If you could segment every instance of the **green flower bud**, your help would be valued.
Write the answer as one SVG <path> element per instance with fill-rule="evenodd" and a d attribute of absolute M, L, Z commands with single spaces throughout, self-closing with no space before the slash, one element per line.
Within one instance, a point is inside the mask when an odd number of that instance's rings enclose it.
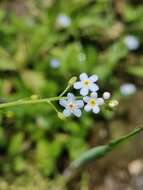
<path fill-rule="evenodd" d="M 108 105 L 110 108 L 114 108 L 118 106 L 119 104 L 120 103 L 116 100 L 111 100 Z"/>
<path fill-rule="evenodd" d="M 72 77 L 69 81 L 68 83 L 71 87 L 77 80 L 77 77 L 76 76 Z"/>
<path fill-rule="evenodd" d="M 65 117 L 63 113 L 62 112 L 58 112 L 58 118 L 62 120 L 65 120 Z"/>

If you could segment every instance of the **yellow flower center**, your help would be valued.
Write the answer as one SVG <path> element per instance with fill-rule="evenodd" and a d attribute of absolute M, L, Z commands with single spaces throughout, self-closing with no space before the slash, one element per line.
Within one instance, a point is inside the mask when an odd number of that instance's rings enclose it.
<path fill-rule="evenodd" d="M 96 105 L 96 100 L 92 98 L 91 100 L 90 98 L 89 104 L 92 108 L 93 107 Z"/>
<path fill-rule="evenodd" d="M 76 104 L 70 103 L 69 103 L 68 107 L 70 110 L 74 110 L 76 106 L 74 105 Z"/>
<path fill-rule="evenodd" d="M 90 81 L 88 80 L 84 80 L 83 82 L 84 86 L 88 86 L 90 83 Z"/>

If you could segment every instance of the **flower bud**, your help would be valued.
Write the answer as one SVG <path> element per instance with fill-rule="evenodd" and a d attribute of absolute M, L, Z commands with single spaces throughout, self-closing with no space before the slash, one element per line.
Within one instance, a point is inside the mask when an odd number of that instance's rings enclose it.
<path fill-rule="evenodd" d="M 76 76 L 72 77 L 69 81 L 68 83 L 71 87 L 77 80 L 77 77 Z"/>
<path fill-rule="evenodd" d="M 108 105 L 109 105 L 110 108 L 114 108 L 118 106 L 119 104 L 120 103 L 116 100 L 111 100 Z"/>
<path fill-rule="evenodd" d="M 103 94 L 103 98 L 106 100 L 110 99 L 111 95 L 109 92 L 104 92 Z"/>
<path fill-rule="evenodd" d="M 63 113 L 62 112 L 58 112 L 58 118 L 62 120 L 65 120 L 65 117 Z"/>

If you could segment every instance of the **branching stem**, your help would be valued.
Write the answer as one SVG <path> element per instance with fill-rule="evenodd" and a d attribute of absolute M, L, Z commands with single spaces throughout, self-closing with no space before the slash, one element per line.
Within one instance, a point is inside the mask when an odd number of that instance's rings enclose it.
<path fill-rule="evenodd" d="M 61 97 L 68 91 L 71 86 L 72 85 L 68 85 L 65 89 L 59 96 L 60 97 Z"/>
<path fill-rule="evenodd" d="M 34 104 L 43 103 L 47 103 L 51 105 L 52 102 L 58 101 L 62 98 L 67 99 L 67 97 L 56 96 L 58 97 L 45 98 L 33 100 L 31 99 L 22 99 L 15 101 L 4 103 L 0 104 L 0 109 L 11 107 L 23 105 Z M 79 99 L 82 97 L 80 96 L 75 97 L 78 99 Z"/>
<path fill-rule="evenodd" d="M 47 103 L 60 100 L 62 98 L 60 97 L 53 97 L 51 98 L 47 98 L 32 100 L 33 99 L 26 100 L 20 99 L 22 100 L 12 101 L 13 102 L 4 103 L 0 104 L 0 109 L 11 107 L 16 106 L 23 105 L 34 104 L 43 103 Z M 62 97 L 65 98 L 67 97 Z"/>

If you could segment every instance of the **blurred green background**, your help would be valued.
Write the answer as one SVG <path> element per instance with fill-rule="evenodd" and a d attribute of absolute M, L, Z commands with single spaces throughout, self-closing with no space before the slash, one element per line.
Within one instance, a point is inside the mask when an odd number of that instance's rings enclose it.
<path fill-rule="evenodd" d="M 48 105 L 22 106 L 10 108 L 11 109 L 0 110 L 0 168 L 1 178 L 0 189 L 6 188 L 9 180 L 14 179 L 18 176 L 29 175 L 29 171 L 34 170 L 45 180 L 49 179 L 53 179 L 67 167 L 70 161 L 77 158 L 90 147 L 107 142 L 113 137 L 118 137 L 132 127 L 141 124 L 143 107 L 142 101 L 143 93 L 143 12 L 143 2 L 139 0 L 64 0 L 0 0 L 0 103 L 19 99 L 29 97 L 33 94 L 38 94 L 39 97 L 48 97 L 57 96 L 66 86 L 69 79 L 74 75 L 78 76 L 82 72 L 99 75 L 100 92 L 110 91 L 115 98 L 122 99 L 119 108 L 115 113 L 107 112 L 97 115 L 83 113 L 82 119 L 71 118 L 64 121 L 60 121 L 55 113 Z M 128 97 L 122 97 L 120 90 L 120 85 L 128 82 L 132 83 L 136 86 L 137 90 L 135 95 Z M 139 44 L 137 48 L 130 48 L 125 42 L 126 36 L 134 36 Z M 131 158 L 136 158 L 136 155 L 132 153 Z M 125 152 L 129 153 L 128 146 Z M 57 105 L 60 111 L 63 109 Z M 37 189 L 44 189 L 42 186 Z M 141 153 L 137 155 L 141 158 Z"/>

